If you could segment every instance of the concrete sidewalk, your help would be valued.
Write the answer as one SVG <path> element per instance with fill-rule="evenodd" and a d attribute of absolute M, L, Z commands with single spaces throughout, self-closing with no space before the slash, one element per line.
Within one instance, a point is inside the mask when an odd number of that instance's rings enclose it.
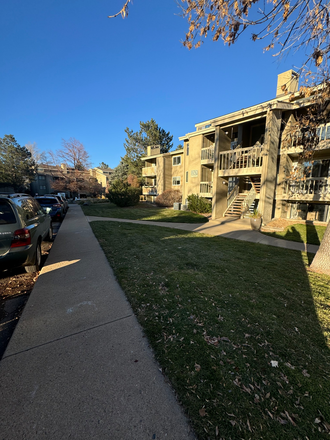
<path fill-rule="evenodd" d="M 123 292 L 115 280 L 113 273 L 79 205 L 71 205 L 48 257 L 0 364 L 0 393 L 1 397 L 0 416 L 0 440 L 35 439 L 71 439 L 141 440 L 154 439 L 191 440 L 195 438 L 170 386 L 166 383 L 143 336 L 141 329 Z"/>
<path fill-rule="evenodd" d="M 266 245 L 284 248 L 288 249 L 313 253 L 317 252 L 319 246 L 290 241 L 272 237 L 265 235 L 260 232 L 252 230 L 250 224 L 250 219 L 238 219 L 223 218 L 215 221 L 211 220 L 207 223 L 198 224 L 178 223 L 147 221 L 128 220 L 123 219 L 87 216 L 87 221 L 111 221 L 135 223 L 141 224 L 158 226 L 184 230 L 201 233 L 244 241 L 258 243 Z"/>

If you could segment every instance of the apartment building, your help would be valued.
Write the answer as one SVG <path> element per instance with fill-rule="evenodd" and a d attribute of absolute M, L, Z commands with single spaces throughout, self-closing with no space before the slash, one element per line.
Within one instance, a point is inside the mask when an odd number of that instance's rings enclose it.
<path fill-rule="evenodd" d="M 32 194 L 42 195 L 52 193 L 54 192 L 53 185 L 57 180 L 60 180 L 66 177 L 73 177 L 88 181 L 89 179 L 94 178 L 102 185 L 102 194 L 104 194 L 108 188 L 110 175 L 112 174 L 113 170 L 109 168 L 105 169 L 97 167 L 86 171 L 78 171 L 71 167 L 68 167 L 65 163 L 60 166 L 45 164 L 39 164 L 35 178 L 35 179 L 30 185 Z M 71 196 L 67 190 L 67 197 Z"/>
<path fill-rule="evenodd" d="M 96 178 L 98 182 L 102 185 L 102 194 L 105 194 L 109 188 L 110 178 L 113 172 L 113 169 L 109 168 L 104 168 L 96 167 L 94 168 L 89 170 L 90 175 L 94 178 Z"/>
<path fill-rule="evenodd" d="M 290 70 L 278 75 L 275 98 L 253 106 L 196 124 L 195 130 L 179 138 L 184 144 L 181 162 L 181 189 L 184 201 L 191 194 L 198 194 L 212 201 L 212 219 L 228 216 L 243 216 L 256 207 L 262 214 L 264 223 L 269 222 L 273 217 L 294 218 L 307 220 L 330 221 L 330 123 L 319 127 L 318 131 L 320 142 L 311 162 L 299 164 L 299 155 L 303 148 L 299 144 L 299 137 L 287 136 L 297 116 L 310 105 L 309 99 L 301 99 L 298 90 L 299 77 L 294 71 Z M 292 175 L 300 166 L 302 179 L 291 179 Z M 162 174 L 157 179 L 158 188 L 162 188 Z M 167 173 L 173 177 L 173 170 L 167 169 Z M 309 172 L 302 172 L 305 167 Z M 151 159 L 147 156 L 146 163 Z"/>
<path fill-rule="evenodd" d="M 183 194 L 183 150 L 177 150 L 162 154 L 160 146 L 149 146 L 147 149 L 147 155 L 144 159 L 145 165 L 142 170 L 142 175 L 144 178 L 144 185 L 142 189 L 142 193 L 146 201 L 154 202 L 155 198 L 166 190 L 171 189 L 175 189 L 181 191 Z"/>

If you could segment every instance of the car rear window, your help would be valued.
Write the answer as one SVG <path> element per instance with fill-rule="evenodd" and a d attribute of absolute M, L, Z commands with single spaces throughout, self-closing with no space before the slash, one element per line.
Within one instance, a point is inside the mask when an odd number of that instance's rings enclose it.
<path fill-rule="evenodd" d="M 47 204 L 54 204 L 59 203 L 57 199 L 58 198 L 48 198 L 44 197 L 46 198 L 36 198 L 36 199 L 39 203 L 40 205 Z"/>
<path fill-rule="evenodd" d="M 11 224 L 16 223 L 16 219 L 15 215 L 11 206 L 7 201 L 1 200 L 0 203 L 0 224 Z"/>

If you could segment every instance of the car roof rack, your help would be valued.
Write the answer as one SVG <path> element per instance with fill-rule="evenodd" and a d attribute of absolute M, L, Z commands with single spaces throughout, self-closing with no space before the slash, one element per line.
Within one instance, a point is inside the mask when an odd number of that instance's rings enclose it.
<path fill-rule="evenodd" d="M 0 193 L 0 197 L 12 198 L 16 198 L 24 196 L 28 196 L 31 197 L 31 195 L 30 194 L 22 193 Z"/>

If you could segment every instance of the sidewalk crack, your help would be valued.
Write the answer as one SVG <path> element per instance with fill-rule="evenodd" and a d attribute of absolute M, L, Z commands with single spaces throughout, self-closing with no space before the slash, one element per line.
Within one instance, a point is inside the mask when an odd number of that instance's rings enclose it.
<path fill-rule="evenodd" d="M 133 316 L 133 314 L 129 314 L 129 315 L 124 316 L 104 323 L 91 327 L 85 329 L 74 333 L 71 333 L 65 336 L 57 338 L 41 344 L 33 346 L 28 348 L 6 356 L 5 353 L 1 360 L 7 359 L 35 349 L 66 339 L 95 329 L 111 324 L 116 322 L 121 321 Z"/>

